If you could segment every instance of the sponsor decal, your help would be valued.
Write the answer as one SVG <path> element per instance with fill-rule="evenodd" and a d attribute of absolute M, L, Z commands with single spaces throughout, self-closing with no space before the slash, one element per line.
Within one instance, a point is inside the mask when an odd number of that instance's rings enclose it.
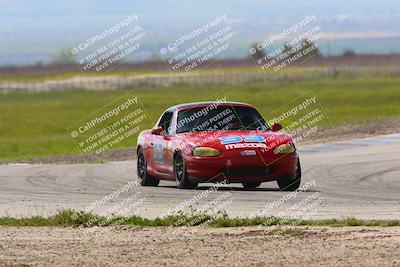
<path fill-rule="evenodd" d="M 241 151 L 240 154 L 243 156 L 254 156 L 256 155 L 256 151 L 254 150 L 243 150 L 245 151 Z"/>

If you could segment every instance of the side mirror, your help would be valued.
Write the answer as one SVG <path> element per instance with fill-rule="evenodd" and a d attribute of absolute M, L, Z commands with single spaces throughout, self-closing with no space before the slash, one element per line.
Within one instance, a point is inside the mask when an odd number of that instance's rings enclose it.
<path fill-rule="evenodd" d="M 152 129 L 151 133 L 154 135 L 161 135 L 161 134 L 163 130 L 163 128 L 161 127 L 156 127 Z"/>
<path fill-rule="evenodd" d="M 282 125 L 278 123 L 274 123 L 272 126 L 271 130 L 274 132 L 280 131 L 282 129 Z"/>

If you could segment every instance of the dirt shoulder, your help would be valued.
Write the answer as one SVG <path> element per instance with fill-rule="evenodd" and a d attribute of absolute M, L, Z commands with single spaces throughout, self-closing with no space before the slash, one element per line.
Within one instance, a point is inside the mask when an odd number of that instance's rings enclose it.
<path fill-rule="evenodd" d="M 317 137 L 301 143 L 304 144 L 313 144 L 331 142 L 379 135 L 395 133 L 400 133 L 400 116 L 381 119 L 373 119 L 366 122 L 355 124 L 349 124 L 338 126 L 328 127 L 320 129 L 318 131 Z M 0 161 L 0 164 L 13 163 L 47 164 L 62 163 L 72 164 L 79 163 L 98 163 L 110 161 L 118 161 L 131 160 L 136 158 L 136 151 L 134 147 L 120 149 L 107 151 L 100 157 L 90 153 L 83 154 L 69 155 L 55 156 L 13 161 Z"/>
<path fill-rule="evenodd" d="M 187 229 L 176 232 L 178 228 L 142 228 L 127 226 L 121 226 L 114 228 L 108 228 L 109 232 L 98 238 L 85 236 L 79 228 L 35 227 L 0 227 L 0 265 L 45 265 L 49 266 L 92 265 L 104 265 L 177 266 L 318 266 L 322 265 L 327 266 L 400 266 L 400 227 L 377 228 L 373 227 L 345 227 L 341 228 L 329 227 L 298 227 L 284 230 L 284 234 L 277 234 L 271 227 L 211 228 L 196 229 L 195 233 L 187 234 Z"/>

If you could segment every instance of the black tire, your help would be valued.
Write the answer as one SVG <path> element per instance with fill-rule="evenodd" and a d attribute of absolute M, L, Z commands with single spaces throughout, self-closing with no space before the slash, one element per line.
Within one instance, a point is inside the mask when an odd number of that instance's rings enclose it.
<path fill-rule="evenodd" d="M 297 169 L 295 174 L 291 176 L 287 177 L 282 177 L 277 180 L 278 185 L 281 191 L 294 191 L 299 188 L 299 187 L 301 183 L 301 171 L 300 160 L 298 160 L 297 165 Z"/>
<path fill-rule="evenodd" d="M 254 188 L 256 188 L 260 186 L 261 184 L 261 182 L 248 182 L 246 183 L 242 183 L 242 186 L 247 189 Z"/>
<path fill-rule="evenodd" d="M 176 181 L 177 187 L 180 189 L 194 189 L 199 184 L 190 181 L 188 176 L 186 167 L 183 159 L 180 153 L 177 153 L 174 157 L 174 173 Z"/>
<path fill-rule="evenodd" d="M 142 148 L 139 148 L 137 158 L 137 173 L 140 180 L 140 184 L 143 186 L 158 186 L 160 180 L 148 174 L 147 169 L 147 162 Z"/>

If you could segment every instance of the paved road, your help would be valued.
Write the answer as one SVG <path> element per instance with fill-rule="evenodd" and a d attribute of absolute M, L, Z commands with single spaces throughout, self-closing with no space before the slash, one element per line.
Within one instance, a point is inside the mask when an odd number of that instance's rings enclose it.
<path fill-rule="evenodd" d="M 389 135 L 318 145 L 300 147 L 303 171 L 303 186 L 307 186 L 306 191 L 293 194 L 279 191 L 275 182 L 265 183 L 258 190 L 246 191 L 239 185 L 224 185 L 217 192 L 207 185 L 202 186 L 196 190 L 178 190 L 173 182 L 161 182 L 157 188 L 135 186 L 127 183 L 136 179 L 135 161 L 113 162 L 103 164 L 43 165 L 0 165 L 0 216 L 9 215 L 17 216 L 48 215 L 58 210 L 70 208 L 81 210 L 91 205 L 95 212 L 102 214 L 111 213 L 125 214 L 133 211 L 143 216 L 153 218 L 183 207 L 187 210 L 191 206 L 197 209 L 204 209 L 208 207 L 225 210 L 232 216 L 272 215 L 283 216 L 293 216 L 305 218 L 339 218 L 349 216 L 365 219 L 400 219 L 400 134 Z M 113 196 L 105 198 L 114 192 Z"/>

